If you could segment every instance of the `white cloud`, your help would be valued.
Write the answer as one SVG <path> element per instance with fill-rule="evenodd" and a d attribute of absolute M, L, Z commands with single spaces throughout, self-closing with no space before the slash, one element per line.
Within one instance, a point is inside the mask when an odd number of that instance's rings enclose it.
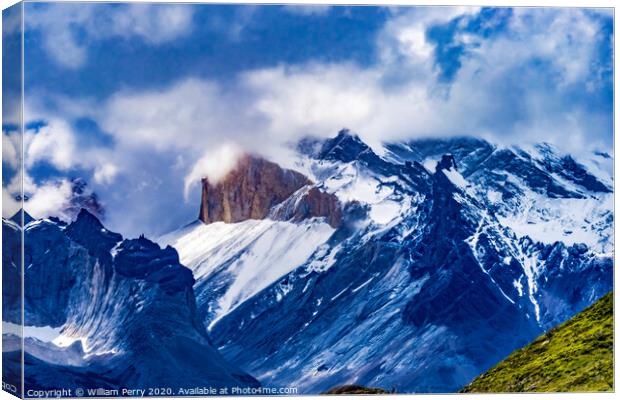
<path fill-rule="evenodd" d="M 17 201 L 14 195 L 12 195 L 6 188 L 2 188 L 2 218 L 10 218 L 16 214 L 20 210 L 21 206 L 21 202 Z"/>
<path fill-rule="evenodd" d="M 387 22 L 378 39 L 378 45 L 383 63 L 387 64 L 404 59 L 409 63 L 428 70 L 433 64 L 433 52 L 436 46 L 428 40 L 426 32 L 430 26 L 446 23 L 458 17 L 468 18 L 478 13 L 481 8 L 461 6 L 455 7 L 447 6 L 445 7 L 417 7 L 406 9 L 395 9 L 393 17 Z"/>
<path fill-rule="evenodd" d="M 268 121 L 265 128 L 271 139 L 282 143 L 308 134 L 330 135 L 345 126 L 359 126 L 366 121 L 369 115 L 375 113 L 377 104 L 382 94 L 380 89 L 376 84 L 380 79 L 380 75 L 371 70 L 362 70 L 354 66 L 345 64 L 334 65 L 312 65 L 301 68 L 291 68 L 279 67 L 249 72 L 243 78 L 243 83 L 249 92 L 255 95 L 254 100 L 251 105 L 253 113 Z"/>
<path fill-rule="evenodd" d="M 71 182 L 66 179 L 50 180 L 37 184 L 28 173 L 32 167 L 41 162 L 46 162 L 60 171 L 69 173 L 77 167 L 92 171 L 92 184 L 109 185 L 114 181 L 120 171 L 118 166 L 114 163 L 116 155 L 111 149 L 94 147 L 84 148 L 78 144 L 78 135 L 67 121 L 55 116 L 45 121 L 46 125 L 36 128 L 27 129 L 23 135 L 24 155 L 24 163 L 27 173 L 23 173 L 20 161 L 22 135 L 15 131 L 3 131 L 2 140 L 3 161 L 15 171 L 15 175 L 3 188 L 3 217 L 10 217 L 22 206 L 16 199 L 22 192 L 22 176 L 23 178 L 23 191 L 28 199 L 25 209 L 36 218 L 55 216 L 67 220 L 72 217 L 64 212 L 71 199 Z M 50 112 L 39 109 L 39 105 L 29 104 L 27 116 L 34 120 L 41 119 Z"/>
<path fill-rule="evenodd" d="M 25 204 L 25 210 L 32 216 L 37 219 L 52 216 L 60 218 L 66 221 L 71 221 L 71 216 L 64 213 L 64 209 L 66 209 L 72 196 L 72 189 L 71 182 L 65 179 L 57 181 L 44 183 L 40 186 L 35 186 L 30 195 L 29 199 Z"/>
<path fill-rule="evenodd" d="M 76 164 L 81 158 L 77 151 L 74 134 L 66 122 L 58 119 L 48 121 L 48 125 L 41 127 L 38 131 L 31 129 L 24 132 L 25 163 L 28 168 L 40 161 L 48 161 L 60 170 L 67 170 Z"/>
<path fill-rule="evenodd" d="M 49 56 L 58 64 L 64 67 L 73 69 L 81 67 L 87 61 L 89 45 L 94 41 L 113 37 L 123 39 L 137 37 L 152 45 L 160 45 L 186 35 L 192 30 L 193 7 L 185 5 L 150 4 L 129 4 L 115 5 L 91 3 L 87 4 L 58 3 L 26 8 L 26 31 L 36 30 L 40 32 L 43 42 L 43 46 Z"/>
<path fill-rule="evenodd" d="M 190 188 L 193 184 L 201 182 L 201 179 L 206 177 L 211 184 L 215 184 L 236 166 L 239 157 L 243 154 L 243 150 L 238 146 L 232 143 L 225 143 L 220 146 L 212 150 L 208 150 L 194 165 L 189 173 L 184 180 L 184 195 L 187 200 Z"/>
<path fill-rule="evenodd" d="M 99 104 L 84 100 L 54 99 L 61 111 L 55 111 L 47 129 L 33 136 L 27 149 L 28 165 L 37 160 L 46 160 L 63 170 L 77 165 L 91 170 L 94 183 L 100 185 L 101 193 L 111 208 L 111 225 L 125 233 L 149 225 L 155 230 L 170 229 L 181 218 L 196 216 L 198 204 L 196 184 L 205 175 L 215 180 L 232 167 L 241 150 L 257 152 L 279 161 L 287 157 L 281 147 L 305 135 L 332 136 L 343 127 L 352 128 L 372 145 L 380 142 L 425 136 L 476 135 L 504 142 L 549 141 L 566 150 L 579 152 L 611 145 L 592 138 L 592 132 L 610 132 L 608 115 L 603 111 L 588 109 L 584 102 L 571 102 L 570 87 L 587 83 L 592 87 L 599 85 L 591 68 L 597 68 L 595 50 L 602 37 L 599 21 L 580 9 L 517 9 L 504 32 L 483 39 L 470 32 L 457 32 L 456 41 L 469 47 L 453 80 L 449 84 L 438 82 L 438 72 L 434 60 L 435 45 L 427 40 L 426 31 L 430 24 L 445 23 L 457 18 L 468 22 L 477 16 L 478 9 L 430 8 L 396 13 L 377 37 L 381 62 L 371 66 L 342 63 L 286 65 L 247 71 L 225 85 L 213 80 L 186 77 L 167 87 L 154 90 L 122 90 Z M 79 147 L 69 124 L 59 119 L 58 114 L 71 118 L 86 116 L 97 121 L 102 130 L 114 137 L 114 149 L 84 149 Z M 55 191 L 48 187 L 39 198 L 59 199 L 64 192 L 61 184 Z M 546 68 L 532 68 L 531 63 L 536 60 L 543 60 Z M 45 118 L 46 112 L 31 113 L 27 116 Z M 126 219 L 126 210 L 132 211 L 131 222 Z M 190 199 L 189 206 L 182 205 L 184 196 Z"/>
<path fill-rule="evenodd" d="M 188 148 L 209 143 L 212 138 L 221 138 L 222 134 L 230 134 L 232 128 L 239 123 L 234 121 L 235 114 L 241 111 L 236 106 L 233 98 L 225 93 L 214 83 L 197 79 L 186 79 L 166 89 L 154 91 L 134 92 L 120 92 L 113 96 L 106 102 L 99 115 L 99 120 L 103 129 L 114 135 L 123 145 L 140 147 L 149 146 L 163 151 L 171 148 Z"/>
<path fill-rule="evenodd" d="M 236 10 L 235 14 L 232 18 L 223 20 L 216 17 L 211 21 L 213 28 L 225 32 L 230 40 L 234 42 L 242 40 L 245 34 L 246 30 L 252 23 L 259 9 L 259 5 L 247 5 Z"/>
<path fill-rule="evenodd" d="M 70 181 L 65 178 L 56 179 L 47 181 L 37 185 L 29 174 L 20 172 L 15 174 L 8 184 L 2 188 L 2 214 L 4 218 L 11 218 L 22 206 L 22 202 L 16 199 L 21 196 L 22 188 L 27 201 L 23 203 L 25 209 L 29 214 L 35 218 L 45 218 L 50 216 L 54 216 L 70 222 L 71 218 L 65 211 L 72 197 L 72 186 Z"/>
<path fill-rule="evenodd" d="M 77 167 L 93 171 L 95 181 L 99 183 L 111 183 L 119 171 L 119 167 L 112 162 L 116 155 L 111 149 L 104 147 L 83 147 L 78 144 L 78 135 L 67 120 L 57 117 L 45 120 L 45 125 L 38 128 L 27 129 L 23 135 L 24 145 L 24 162 L 27 170 L 40 162 L 47 162 L 60 171 L 69 171 Z M 35 111 L 30 107 L 28 117 L 42 117 L 46 112 Z"/>
<path fill-rule="evenodd" d="M 10 166 L 15 169 L 21 168 L 21 134 L 17 131 L 2 131 L 2 161 Z"/>
<path fill-rule="evenodd" d="M 329 136 L 344 126 L 358 132 L 369 141 L 394 140 L 425 135 L 450 135 L 469 134 L 493 136 L 500 139 L 538 139 L 542 129 L 551 129 L 544 137 L 559 138 L 566 132 L 573 132 L 574 138 L 587 136 L 587 127 L 601 128 L 605 120 L 599 115 L 583 110 L 583 104 L 566 105 L 567 86 L 589 80 L 595 57 L 595 46 L 600 40 L 600 22 L 581 9 L 515 9 L 505 32 L 484 39 L 467 32 L 457 32 L 455 40 L 464 45 L 471 44 L 453 81 L 448 84 L 439 83 L 434 58 L 435 45 L 429 41 L 426 32 L 430 25 L 447 23 L 459 17 L 461 27 L 478 16 L 480 9 L 469 7 L 421 7 L 396 11 L 378 36 L 377 45 L 381 52 L 381 62 L 369 68 L 347 63 L 280 66 L 248 71 L 232 84 L 222 85 L 217 82 L 196 78 L 185 78 L 166 88 L 142 91 L 123 90 L 110 97 L 104 104 L 90 105 L 89 112 L 104 130 L 114 136 L 121 152 L 134 148 L 151 148 L 160 152 L 172 150 L 186 154 L 188 163 L 201 157 L 203 149 L 233 142 L 251 151 L 275 154 L 274 147 L 308 134 Z M 59 166 L 74 153 L 69 136 L 64 149 L 58 149 L 42 134 L 40 148 Z M 528 65 L 534 60 L 544 60 L 545 68 L 535 69 Z M 396 84 L 388 84 L 395 70 L 403 74 Z M 488 28 L 500 23 L 495 20 L 486 20 Z M 99 166 L 99 178 L 103 179 L 103 167 Z M 122 26 L 129 26 L 128 22 L 117 22 Z M 553 75 L 558 82 L 548 80 Z M 59 127 L 59 136 L 65 130 Z"/>
<path fill-rule="evenodd" d="M 21 4 L 17 4 L 7 8 L 2 11 L 3 59 L 2 59 L 4 75 L 2 79 L 2 122 L 3 126 L 8 124 L 17 125 L 21 124 L 21 87 L 22 81 L 20 71 L 22 69 L 21 50 L 21 25 L 22 21 Z"/>
<path fill-rule="evenodd" d="M 115 177 L 119 173 L 119 169 L 116 165 L 109 163 L 104 163 L 104 164 L 97 166 L 94 171 L 93 176 L 95 182 L 101 184 L 108 184 L 113 182 Z"/>
<path fill-rule="evenodd" d="M 330 5 L 320 4 L 310 4 L 306 5 L 300 4 L 295 5 L 285 5 L 283 8 L 288 12 L 292 14 L 307 16 L 323 16 L 327 15 L 332 7 Z"/>
<path fill-rule="evenodd" d="M 549 141 L 569 151 L 585 151 L 602 144 L 591 139 L 593 132 L 610 131 L 606 111 L 589 110 L 586 102 L 571 103 L 571 85 L 587 83 L 598 76 L 591 70 L 596 67 L 596 45 L 602 40 L 600 22 L 581 9 L 519 9 L 511 19 L 507 31 L 485 39 L 467 37 L 466 33 L 455 38 L 463 44 L 477 42 L 461 60 L 462 65 L 453 82 L 446 84 L 438 82 L 434 56 L 434 44 L 429 43 L 425 33 L 430 24 L 445 23 L 459 17 L 462 24 L 476 17 L 477 8 L 417 8 L 408 13 L 396 15 L 386 26 L 378 42 L 383 51 L 381 64 L 368 68 L 345 64 L 308 65 L 291 68 L 277 67 L 246 73 L 244 81 L 254 95 L 253 110 L 267 121 L 267 128 L 274 139 L 282 134 L 293 137 L 309 133 L 330 135 L 342 126 L 350 127 L 371 142 L 426 136 L 477 135 L 504 142 Z M 401 71 L 405 77 L 396 84 L 385 84 L 395 69 Z M 542 61 L 545 67 L 532 68 L 532 62 Z"/>
<path fill-rule="evenodd" d="M 189 33 L 191 29 L 192 23 L 193 10 L 191 6 L 183 5 L 151 4 L 129 4 L 126 8 L 112 14 L 109 19 L 112 24 L 107 30 L 101 31 L 93 34 L 98 37 L 115 35 L 127 38 L 133 36 L 137 36 L 152 44 L 159 44 L 171 41 Z"/>

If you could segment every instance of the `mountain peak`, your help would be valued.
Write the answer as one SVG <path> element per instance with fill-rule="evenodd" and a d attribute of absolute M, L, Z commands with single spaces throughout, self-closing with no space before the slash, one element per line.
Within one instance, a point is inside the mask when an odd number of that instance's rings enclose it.
<path fill-rule="evenodd" d="M 355 140 L 361 142 L 361 140 L 357 134 L 352 132 L 347 128 L 344 128 L 340 130 L 335 138 L 337 140 Z"/>
<path fill-rule="evenodd" d="M 336 160 L 345 162 L 349 162 L 357 159 L 360 154 L 370 149 L 360 138 L 357 134 L 352 133 L 347 129 L 341 129 L 335 138 L 326 140 L 323 144 L 319 153 L 318 158 L 332 160 Z"/>
<path fill-rule="evenodd" d="M 86 246 L 108 251 L 117 243 L 122 240 L 122 235 L 109 231 L 103 226 L 99 219 L 83 207 L 78 214 L 77 219 L 67 226 L 66 231 L 67 235 L 76 242 Z"/>
<path fill-rule="evenodd" d="M 23 208 L 19 208 L 21 209 L 15 213 L 10 219 L 12 221 L 16 223 L 20 226 L 24 226 L 31 222 L 35 220 L 32 216 L 27 213 Z M 23 213 L 23 225 L 22 224 L 22 211 Z"/>
<path fill-rule="evenodd" d="M 103 226 L 99 219 L 86 209 L 82 207 L 79 212 L 75 221 L 71 225 L 75 224 L 84 225 L 91 225 L 99 229 L 103 228 Z"/>
<path fill-rule="evenodd" d="M 210 183 L 207 179 L 203 179 L 203 186 L 201 206 L 199 219 L 206 223 L 221 221 L 228 223 L 237 222 L 249 219 L 262 219 L 267 216 L 272 207 L 285 200 L 301 187 L 311 184 L 310 180 L 298 172 L 281 168 L 279 165 L 257 156 L 251 155 L 246 155 L 241 158 L 236 167 L 221 180 L 214 184 Z"/>
<path fill-rule="evenodd" d="M 125 239 L 117 248 L 117 253 L 115 257 L 115 268 L 117 272 L 126 277 L 131 277 L 141 279 L 147 279 L 151 282 L 156 282 L 169 291 L 177 292 L 191 288 L 194 283 L 194 279 L 190 270 L 180 264 L 178 253 L 175 249 L 169 246 L 162 249 L 159 245 L 147 239 L 144 235 L 140 235 L 137 239 Z"/>

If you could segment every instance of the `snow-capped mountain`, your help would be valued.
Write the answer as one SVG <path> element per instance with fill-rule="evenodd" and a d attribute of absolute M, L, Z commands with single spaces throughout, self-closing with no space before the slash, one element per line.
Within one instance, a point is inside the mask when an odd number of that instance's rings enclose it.
<path fill-rule="evenodd" d="M 355 135 L 343 130 L 334 139 L 324 140 L 308 138 L 297 144 L 298 159 L 288 167 L 307 177 L 307 183 L 267 211 L 263 219 L 242 219 L 230 224 L 197 222 L 162 237 L 159 242 L 177 248 L 181 262 L 194 272 L 198 311 L 212 339 L 227 360 L 256 377 L 265 386 L 298 386 L 301 393 L 317 393 L 345 383 L 392 388 L 400 392 L 452 392 L 540 333 L 564 321 L 612 289 L 613 222 L 611 156 L 599 152 L 583 163 L 546 145 L 518 148 L 499 147 L 480 139 L 462 138 L 387 144 L 377 153 Z M 327 213 L 286 213 L 312 190 L 325 198 L 337 198 Z M 341 214 L 337 220 L 329 218 L 336 212 Z"/>
<path fill-rule="evenodd" d="M 56 219 L 33 220 L 25 217 L 24 238 L 24 298 L 25 384 L 30 389 L 77 388 L 133 388 L 164 387 L 173 389 L 197 386 L 226 387 L 237 385 L 241 387 L 258 386 L 258 382 L 237 367 L 225 361 L 212 343 L 198 317 L 193 289 L 194 279 L 191 271 L 180 264 L 177 251 L 170 247 L 163 248 L 143 237 L 129 240 L 106 229 L 95 217 L 83 208 L 76 220 L 68 225 Z M 11 285 L 5 285 L 3 317 L 3 353 L 6 369 L 18 379 L 20 357 L 12 357 L 21 350 L 21 310 L 19 301 L 7 302 L 7 290 L 19 290 L 19 251 L 3 251 L 3 275 Z M 22 228 L 16 221 L 3 219 L 4 242 L 19 249 Z"/>
<path fill-rule="evenodd" d="M 217 183 L 204 180 L 199 220 L 158 239 L 159 245 L 143 237 L 130 240 L 106 229 L 94 215 L 83 209 L 69 225 L 57 218 L 35 220 L 26 214 L 3 220 L 3 360 L 13 381 L 19 381 L 21 319 L 20 278 L 22 224 L 24 237 L 24 318 L 26 377 L 28 388 L 75 387 L 86 388 L 228 386 L 298 387 L 300 393 L 316 393 L 347 383 L 411 392 L 454 392 L 517 348 L 586 307 L 613 288 L 613 180 L 610 155 L 599 152 L 578 160 L 545 144 L 528 147 L 501 147 L 473 137 L 393 143 L 374 150 L 347 130 L 329 140 L 307 138 L 295 145 L 297 157 L 285 167 L 252 155 L 243 157 L 237 167 Z"/>
<path fill-rule="evenodd" d="M 550 244 L 559 241 L 569 244 L 584 243 L 601 253 L 613 250 L 613 180 L 612 176 L 613 160 L 605 153 L 593 153 L 580 163 L 571 156 L 561 153 L 546 143 L 525 147 L 500 148 L 477 138 L 458 138 L 449 140 L 423 140 L 402 144 L 387 145 L 387 157 L 396 161 L 411 160 L 419 161 L 432 170 L 437 160 L 444 154 L 453 154 L 459 161 L 459 171 L 473 191 L 473 195 L 498 217 L 504 225 L 509 227 L 519 236 L 528 236 L 534 240 Z"/>

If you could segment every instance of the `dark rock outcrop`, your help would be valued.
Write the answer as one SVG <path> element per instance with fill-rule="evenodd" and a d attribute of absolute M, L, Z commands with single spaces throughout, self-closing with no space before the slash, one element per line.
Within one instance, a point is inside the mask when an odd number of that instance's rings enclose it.
<path fill-rule="evenodd" d="M 445 154 L 438 163 L 436 167 L 436 171 L 457 169 L 456 162 L 453 155 L 449 154 Z"/>
<path fill-rule="evenodd" d="M 266 217 L 274 206 L 284 201 L 299 189 L 311 183 L 309 179 L 300 173 L 282 168 L 276 164 L 259 157 L 246 155 L 239 160 L 235 169 L 219 182 L 213 184 L 206 178 L 202 179 L 203 188 L 199 219 L 206 223 L 221 221 L 229 223 L 238 222 L 249 219 L 262 219 Z"/>
<path fill-rule="evenodd" d="M 25 228 L 25 268 L 24 325 L 29 326 L 48 326 L 60 328 L 65 336 L 81 340 L 81 345 L 73 349 L 59 347 L 47 342 L 25 343 L 26 373 L 25 382 L 28 388 L 43 389 L 78 386 L 84 388 L 155 387 L 159 385 L 172 388 L 206 385 L 217 388 L 233 386 L 256 387 L 259 383 L 240 369 L 224 360 L 212 343 L 198 316 L 193 288 L 194 281 L 192 271 L 180 264 L 177 252 L 171 247 L 162 248 L 144 237 L 130 240 L 107 230 L 89 211 L 81 210 L 76 221 L 66 227 L 50 220 L 39 220 Z M 20 324 L 19 303 L 4 291 L 3 320 Z M 18 243 L 23 231 L 11 221 L 3 220 L 3 230 L 7 243 Z M 3 256 L 3 270 L 10 272 L 14 268 L 15 260 Z M 8 358 L 10 368 L 20 368 Z"/>
<path fill-rule="evenodd" d="M 10 218 L 10 220 L 14 222 L 18 225 L 23 227 L 24 226 L 33 221 L 34 221 L 34 219 L 29 213 L 22 209 L 19 210 L 19 211 Z"/>

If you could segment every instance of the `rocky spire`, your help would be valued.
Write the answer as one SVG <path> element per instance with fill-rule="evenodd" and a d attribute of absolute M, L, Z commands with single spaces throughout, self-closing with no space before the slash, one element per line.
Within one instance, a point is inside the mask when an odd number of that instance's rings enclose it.
<path fill-rule="evenodd" d="M 220 181 L 212 183 L 206 178 L 202 179 L 203 191 L 199 219 L 206 223 L 221 221 L 229 223 L 237 222 L 249 219 L 262 219 L 267 216 L 271 208 L 285 200 L 302 187 L 311 184 L 310 180 L 300 173 L 282 168 L 276 164 L 259 157 L 245 154 L 239 161 L 235 169 Z"/>
<path fill-rule="evenodd" d="M 451 154 L 444 154 L 441 159 L 438 163 L 436 167 L 436 171 L 447 170 L 453 170 L 451 169 L 457 170 L 456 162 L 454 156 Z"/>

